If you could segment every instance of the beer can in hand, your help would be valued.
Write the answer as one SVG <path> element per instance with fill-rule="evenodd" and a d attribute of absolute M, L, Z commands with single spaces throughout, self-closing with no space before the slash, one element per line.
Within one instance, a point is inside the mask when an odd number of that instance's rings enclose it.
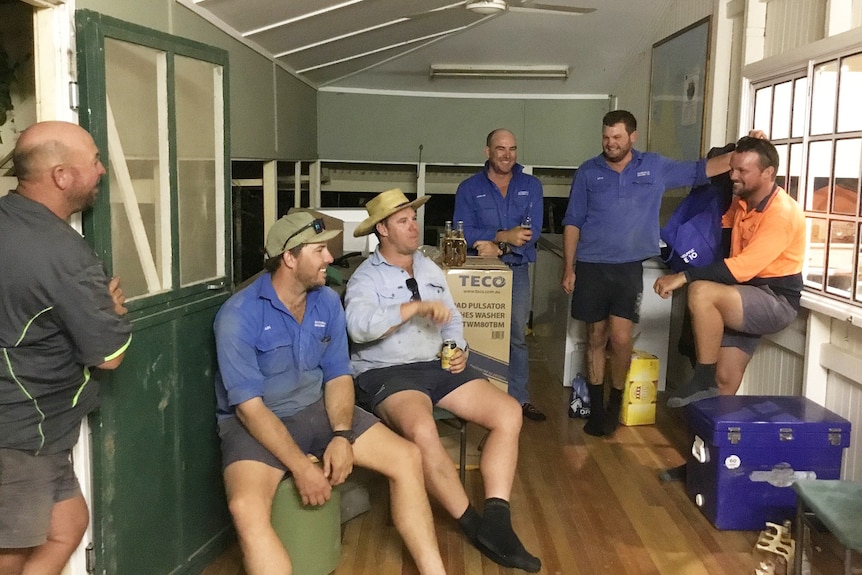
<path fill-rule="evenodd" d="M 441 352 L 441 368 L 446 370 L 450 370 L 450 361 L 457 347 L 456 341 L 451 339 L 447 339 L 443 341 Z"/>

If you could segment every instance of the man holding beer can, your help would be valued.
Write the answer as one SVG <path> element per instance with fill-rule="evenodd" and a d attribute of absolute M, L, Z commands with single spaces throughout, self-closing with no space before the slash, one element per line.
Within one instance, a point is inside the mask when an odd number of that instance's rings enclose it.
<path fill-rule="evenodd" d="M 415 211 L 429 199 L 425 197 L 410 201 L 399 189 L 383 192 L 365 204 L 369 215 L 354 231 L 356 238 L 373 232 L 381 242 L 373 254 L 355 270 L 344 296 L 357 404 L 379 416 L 393 429 L 420 447 L 426 489 L 454 517 L 469 540 L 486 556 L 501 565 L 537 573 L 542 562 L 526 550 L 512 527 L 509 503 L 518 454 L 518 440 L 523 418 L 519 403 L 467 364 L 467 344 L 463 335 L 462 320 L 440 268 L 418 250 L 420 237 Z M 482 514 L 470 504 L 453 462 L 440 441 L 432 411 L 435 404 L 490 431 L 479 461 L 486 497 Z"/>

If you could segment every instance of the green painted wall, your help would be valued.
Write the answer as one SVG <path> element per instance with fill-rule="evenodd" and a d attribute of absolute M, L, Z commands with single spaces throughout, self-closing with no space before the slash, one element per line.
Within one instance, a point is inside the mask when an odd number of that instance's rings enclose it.
<path fill-rule="evenodd" d="M 279 159 L 284 160 L 313 159 L 317 157 L 316 127 L 317 122 L 315 90 L 232 37 L 222 32 L 192 11 L 173 0 L 78 0 L 77 7 L 94 11 L 132 23 L 218 47 L 228 51 L 230 60 L 229 78 L 230 90 L 231 157 L 238 159 Z"/>
<path fill-rule="evenodd" d="M 566 100 L 454 98 L 320 92 L 318 96 L 318 147 L 321 158 L 339 160 L 416 162 L 419 158 L 419 146 L 422 145 L 422 160 L 434 163 L 475 163 L 484 161 L 483 151 L 486 134 L 495 128 L 506 127 L 514 132 L 519 141 L 519 161 L 524 164 L 548 166 L 575 166 L 600 151 L 601 116 L 608 111 L 609 100 L 570 99 Z"/>

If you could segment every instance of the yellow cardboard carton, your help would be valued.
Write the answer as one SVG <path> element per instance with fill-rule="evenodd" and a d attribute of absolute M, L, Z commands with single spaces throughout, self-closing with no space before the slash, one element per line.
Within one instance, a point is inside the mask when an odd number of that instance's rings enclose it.
<path fill-rule="evenodd" d="M 656 356 L 639 350 L 633 350 L 632 359 L 623 394 L 620 422 L 627 426 L 651 424 L 655 423 L 656 405 L 656 400 L 659 372 L 659 361 Z"/>

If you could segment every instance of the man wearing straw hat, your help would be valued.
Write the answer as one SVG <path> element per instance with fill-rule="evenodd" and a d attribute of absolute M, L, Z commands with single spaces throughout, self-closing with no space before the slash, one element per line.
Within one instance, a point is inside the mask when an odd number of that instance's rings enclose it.
<path fill-rule="evenodd" d="M 347 286 L 345 302 L 348 333 L 352 339 L 351 356 L 358 404 L 381 417 L 387 424 L 419 447 L 427 490 L 455 518 L 470 541 L 489 558 L 503 566 L 538 572 L 542 562 L 527 551 L 512 528 L 509 503 L 518 454 L 518 442 L 522 421 L 521 407 L 516 400 L 494 386 L 468 364 L 461 316 L 456 307 L 441 269 L 419 252 L 419 233 L 415 211 L 428 200 L 426 196 L 410 202 L 398 188 L 379 194 L 365 205 L 369 215 L 354 231 L 356 238 L 374 232 L 380 243 L 374 253 L 356 269 Z M 482 515 L 471 505 L 451 460 L 440 440 L 431 410 L 435 404 L 490 430 L 480 460 L 486 498 Z M 457 347 L 446 370 L 438 358 L 443 340 L 455 340 Z"/>
<path fill-rule="evenodd" d="M 215 322 L 219 372 L 216 382 L 218 428 L 222 443 L 222 466 L 228 502 L 243 554 L 246 574 L 291 573 L 291 561 L 270 523 L 271 504 L 279 482 L 290 472 L 305 505 L 320 505 L 330 499 L 332 487 L 345 481 L 355 464 L 384 474 L 389 480 L 393 521 L 422 574 L 443 574 L 444 568 L 438 549 L 429 502 L 423 486 L 420 455 L 415 446 L 394 434 L 372 415 L 354 406 L 354 391 L 348 353 L 344 314 L 337 293 L 324 286 L 327 265 L 334 261 L 325 243 L 341 232 L 325 230 L 323 221 L 306 212 L 295 212 L 279 219 L 267 234 L 265 271 L 257 280 L 230 298 L 218 312 Z M 323 464 L 315 465 L 306 454 L 314 454 Z"/>

